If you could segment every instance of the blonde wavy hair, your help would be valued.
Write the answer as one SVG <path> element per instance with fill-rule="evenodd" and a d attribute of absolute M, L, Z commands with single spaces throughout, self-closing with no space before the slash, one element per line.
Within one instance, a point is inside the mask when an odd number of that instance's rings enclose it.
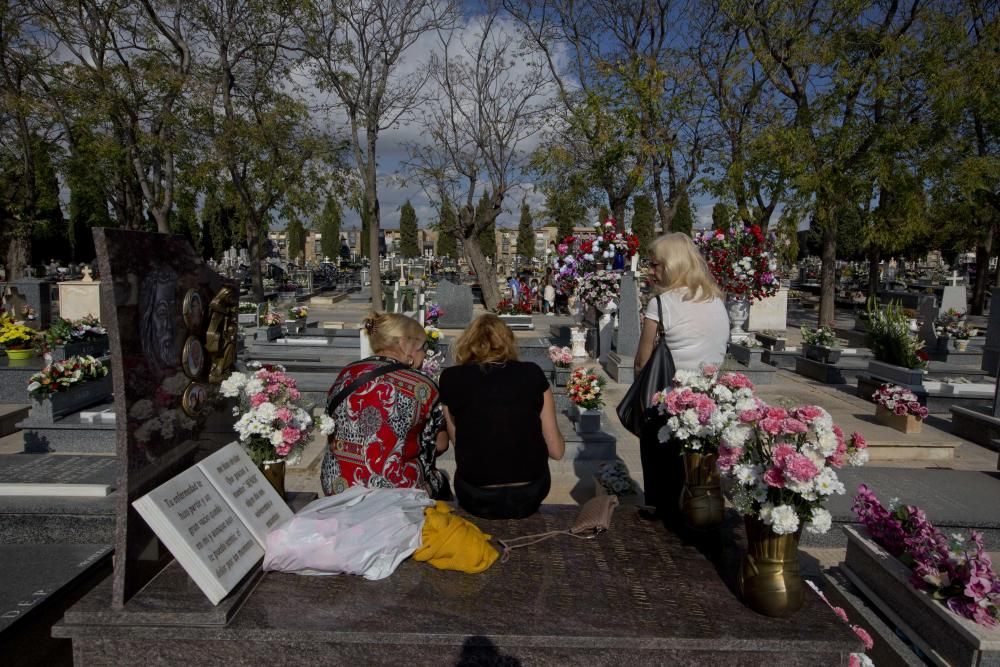
<path fill-rule="evenodd" d="M 512 329 L 494 314 L 484 314 L 475 319 L 457 339 L 454 349 L 455 360 L 459 365 L 476 364 L 501 363 L 518 359 L 517 345 Z"/>
<path fill-rule="evenodd" d="M 426 336 L 425 331 L 418 321 L 404 315 L 393 313 L 371 313 L 362 323 L 368 335 L 372 350 L 375 354 L 380 354 L 395 347 L 400 339 L 409 338 L 416 340 L 424 340 Z"/>
<path fill-rule="evenodd" d="M 656 285 L 657 294 L 679 289 L 687 290 L 682 300 L 700 302 L 709 301 L 714 298 L 724 299 L 723 293 L 714 279 L 704 258 L 698 250 L 689 236 L 679 231 L 662 235 L 653 241 L 650 247 L 651 256 L 666 268 L 666 283 Z"/>

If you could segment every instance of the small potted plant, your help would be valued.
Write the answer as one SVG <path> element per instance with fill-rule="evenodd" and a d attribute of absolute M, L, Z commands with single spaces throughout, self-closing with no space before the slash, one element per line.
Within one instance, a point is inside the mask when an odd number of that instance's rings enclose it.
<path fill-rule="evenodd" d="M 508 298 L 504 298 L 498 304 L 496 310 L 497 315 L 507 324 L 513 328 L 524 329 L 532 328 L 532 305 L 528 299 L 522 299 L 516 303 Z"/>
<path fill-rule="evenodd" d="M 567 394 L 576 409 L 575 429 L 579 433 L 599 432 L 601 423 L 601 408 L 603 404 L 603 388 L 605 381 L 593 367 L 589 369 L 581 367 L 572 372 L 567 383 Z"/>
<path fill-rule="evenodd" d="M 424 329 L 428 346 L 428 350 L 432 352 L 437 351 L 439 346 L 442 342 L 443 339 L 441 330 L 434 326 L 425 326 Z"/>
<path fill-rule="evenodd" d="M 840 358 L 843 349 L 836 346 L 836 336 L 832 328 L 824 325 L 813 331 L 806 327 L 801 328 L 803 347 L 803 354 L 809 359 L 829 364 L 836 364 Z"/>
<path fill-rule="evenodd" d="M 30 377 L 27 389 L 32 402 L 31 411 L 33 418 L 52 420 L 56 417 L 69 414 L 103 401 L 112 393 L 111 379 L 108 373 L 108 368 L 99 360 L 91 356 L 73 356 L 61 361 L 55 361 Z"/>
<path fill-rule="evenodd" d="M 266 328 L 266 340 L 271 341 L 281 337 L 282 332 L 281 328 L 282 318 L 279 314 L 269 310 L 260 317 L 260 325 Z"/>
<path fill-rule="evenodd" d="M 956 352 L 967 352 L 970 337 L 974 336 L 978 334 L 977 330 L 969 327 L 965 322 L 959 322 L 954 328 L 952 332 L 952 337 L 954 340 L 954 347 Z"/>
<path fill-rule="evenodd" d="M 570 367 L 573 357 L 570 349 L 567 347 L 549 346 L 548 351 L 548 355 L 553 364 L 552 379 L 553 384 L 558 387 L 562 387 L 566 386 L 570 373 Z"/>
<path fill-rule="evenodd" d="M 934 319 L 933 326 L 934 332 L 937 337 L 935 352 L 947 352 L 950 340 L 954 337 L 957 332 L 959 325 L 964 324 L 965 312 L 950 308 L 945 312 L 940 314 Z"/>
<path fill-rule="evenodd" d="M 755 334 L 756 338 L 764 348 L 774 351 L 784 351 L 787 341 L 786 337 L 779 332 L 771 330 L 766 330 Z"/>
<path fill-rule="evenodd" d="M 308 307 L 301 305 L 296 305 L 288 309 L 285 322 L 286 330 L 290 333 L 301 333 L 305 328 L 306 320 L 308 313 Z"/>
<path fill-rule="evenodd" d="M 913 386 L 922 384 L 928 357 L 915 332 L 915 322 L 911 323 L 908 313 L 895 302 L 881 307 L 872 299 L 868 307 L 868 343 L 875 359 L 869 361 L 869 373 L 876 378 L 894 383 Z"/>
<path fill-rule="evenodd" d="M 928 416 L 928 409 L 920 403 L 918 397 L 910 390 L 900 386 L 886 383 L 882 385 L 873 393 L 872 398 L 877 405 L 876 417 L 879 422 L 904 433 L 917 433 L 921 431 L 923 420 Z"/>
<path fill-rule="evenodd" d="M 10 360 L 25 360 L 34 357 L 36 353 L 35 346 L 38 339 L 38 334 L 34 329 L 22 324 L 15 323 L 9 315 L 1 315 L 0 320 L 0 347 L 4 348 Z"/>
<path fill-rule="evenodd" d="M 71 321 L 57 318 L 43 335 L 45 347 L 52 356 L 53 360 L 63 360 L 73 356 L 88 355 L 97 357 L 102 356 L 108 351 L 108 338 L 107 331 L 94 316 L 88 316 L 76 321 Z"/>
<path fill-rule="evenodd" d="M 246 326 L 258 326 L 258 317 L 259 307 L 257 303 L 242 301 L 239 305 L 238 316 L 239 320 L 239 324 Z"/>

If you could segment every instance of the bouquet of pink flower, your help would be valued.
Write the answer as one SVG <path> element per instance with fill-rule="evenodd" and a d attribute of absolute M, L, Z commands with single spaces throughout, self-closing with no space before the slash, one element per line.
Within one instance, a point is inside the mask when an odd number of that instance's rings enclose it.
<path fill-rule="evenodd" d="M 549 346 L 548 353 L 550 359 L 555 366 L 559 368 L 567 368 L 571 365 L 573 358 L 572 353 L 568 347 Z"/>
<path fill-rule="evenodd" d="M 823 506 L 828 496 L 846 492 L 835 471 L 845 464 L 860 466 L 868 461 L 867 443 L 858 432 L 847 438 L 825 410 L 816 406 L 801 406 L 790 410 L 757 402 L 756 407 L 739 412 L 737 423 L 725 430 L 718 448 L 720 473 L 732 481 L 728 494 L 735 507 L 741 514 L 758 518 L 776 534 L 796 533 L 804 523 L 810 533 L 824 533 L 831 527 L 832 517 Z"/>
<path fill-rule="evenodd" d="M 268 311 L 260 317 L 261 321 L 260 324 L 264 326 L 269 326 L 278 325 L 282 324 L 282 317 L 277 313 L 272 312 Z"/>
<path fill-rule="evenodd" d="M 673 389 L 654 394 L 652 401 L 662 415 L 667 417 L 666 423 L 660 430 L 658 435 L 661 442 L 677 440 L 683 451 L 703 453 L 717 453 L 728 431 L 740 427 L 739 415 L 746 411 L 756 409 L 761 403 L 753 396 L 753 385 L 747 377 L 738 373 L 719 373 L 717 366 L 703 365 L 700 372 L 680 370 L 675 374 Z M 730 433 L 728 439 L 737 439 L 738 434 Z"/>
<path fill-rule="evenodd" d="M 283 367 L 275 366 L 259 366 L 249 374 L 234 372 L 221 383 L 220 390 L 223 396 L 238 399 L 238 406 L 234 408 L 234 415 L 240 416 L 234 427 L 242 444 L 256 465 L 266 461 L 279 460 L 297 456 L 306 445 L 314 427 L 313 421 L 307 411 L 296 403 L 301 398 L 295 380 L 284 372 Z M 319 425 L 321 432 L 328 434 L 333 432 L 333 420 L 324 414 Z"/>
<path fill-rule="evenodd" d="M 935 599 L 942 600 L 951 611 L 986 627 L 1000 626 L 1000 582 L 992 569 L 991 559 L 984 546 L 982 535 L 973 530 L 967 539 L 960 534 L 953 535 L 950 540 L 928 521 L 924 512 L 915 506 L 883 506 L 873 492 L 865 485 L 861 485 L 854 501 L 853 509 L 873 540 L 913 570 L 910 582 L 917 588 L 928 591 Z"/>
<path fill-rule="evenodd" d="M 606 381 L 596 373 L 595 369 L 587 369 L 580 367 L 573 371 L 567 383 L 567 395 L 574 404 L 586 410 L 600 408 L 603 404 L 602 389 Z"/>
<path fill-rule="evenodd" d="M 918 397 L 911 391 L 897 385 L 883 384 L 873 393 L 872 398 L 875 403 L 898 416 L 910 414 L 921 420 L 925 419 L 929 413 L 927 408 L 919 403 Z"/>

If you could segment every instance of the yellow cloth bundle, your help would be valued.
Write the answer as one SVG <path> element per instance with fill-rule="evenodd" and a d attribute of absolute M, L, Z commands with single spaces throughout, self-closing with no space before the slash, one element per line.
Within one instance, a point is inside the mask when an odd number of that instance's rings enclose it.
<path fill-rule="evenodd" d="M 454 514 L 449 506 L 441 501 L 437 501 L 435 507 L 425 508 L 425 521 L 422 531 L 422 546 L 412 555 L 416 561 L 424 561 L 438 569 L 453 570 L 469 573 L 480 573 L 489 568 L 498 558 L 498 551 L 489 543 L 490 535 L 483 533 L 477 526 Z"/>

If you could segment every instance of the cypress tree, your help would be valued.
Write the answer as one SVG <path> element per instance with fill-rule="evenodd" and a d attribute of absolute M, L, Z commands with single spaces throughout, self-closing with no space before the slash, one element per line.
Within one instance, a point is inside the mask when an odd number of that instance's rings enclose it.
<path fill-rule="evenodd" d="M 448 201 L 442 202 L 440 220 L 438 226 L 438 238 L 436 248 L 436 254 L 440 257 L 448 257 L 456 260 L 458 256 L 456 239 L 454 234 L 455 224 L 455 213 Z"/>
<path fill-rule="evenodd" d="M 535 242 L 533 219 L 527 202 L 523 201 L 521 207 L 521 213 L 519 223 L 517 242 L 517 255 L 529 262 L 535 255 L 534 240 Z"/>
<path fill-rule="evenodd" d="M 693 215 L 691 209 L 687 192 L 686 191 L 681 194 L 676 213 L 671 223 L 672 232 L 682 232 L 691 235 L 693 228 Z"/>
<path fill-rule="evenodd" d="M 410 258 L 419 256 L 420 252 L 418 240 L 418 223 L 415 211 L 408 199 L 401 209 L 399 226 L 400 232 L 400 251 L 403 257 Z"/>
<path fill-rule="evenodd" d="M 320 230 L 321 236 L 321 250 L 324 256 L 335 261 L 340 253 L 340 232 L 342 217 L 340 203 L 332 196 L 327 196 L 321 216 Z"/>
<path fill-rule="evenodd" d="M 655 236 L 655 211 L 652 201 L 648 195 L 636 195 L 633 200 L 633 208 L 632 231 L 638 238 L 640 243 L 639 253 L 644 256 L 648 255 L 649 245 Z"/>

